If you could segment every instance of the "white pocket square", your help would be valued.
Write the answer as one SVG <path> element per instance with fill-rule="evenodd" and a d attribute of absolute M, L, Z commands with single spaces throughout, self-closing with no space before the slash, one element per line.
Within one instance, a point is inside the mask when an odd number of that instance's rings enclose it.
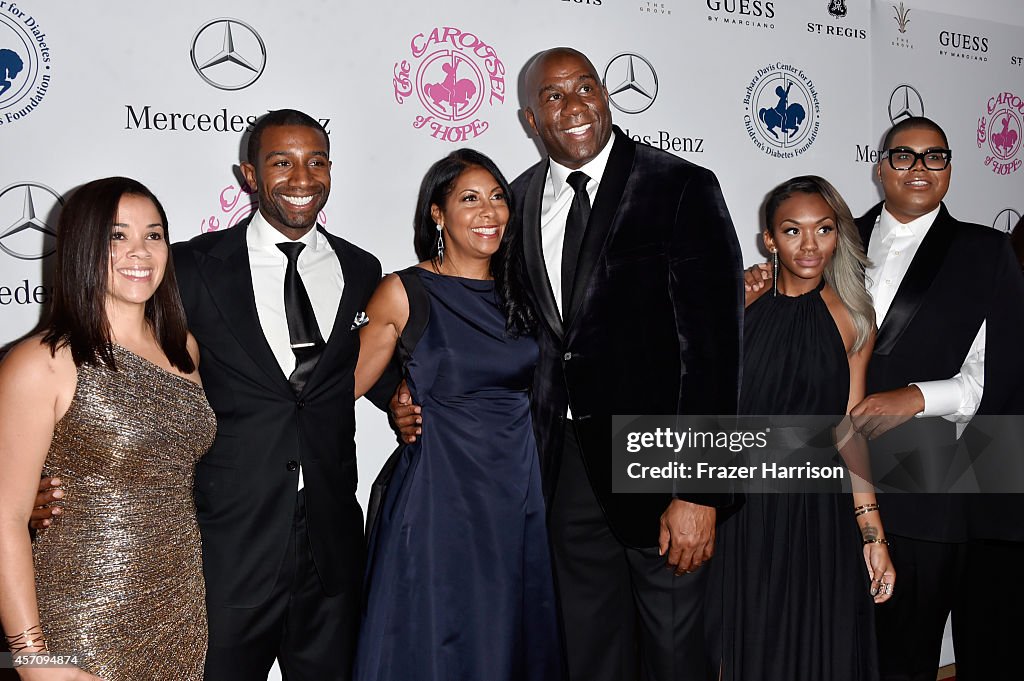
<path fill-rule="evenodd" d="M 364 311 L 362 311 L 357 313 L 355 317 L 352 325 L 349 330 L 356 330 L 368 324 L 369 322 L 369 318 Z"/>

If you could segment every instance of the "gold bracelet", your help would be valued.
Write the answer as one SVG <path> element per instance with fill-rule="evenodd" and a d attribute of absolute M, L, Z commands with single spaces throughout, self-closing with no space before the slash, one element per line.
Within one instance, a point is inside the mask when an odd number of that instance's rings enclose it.
<path fill-rule="evenodd" d="M 863 540 L 863 545 L 876 544 L 882 544 L 888 546 L 889 548 L 890 544 L 887 539 L 883 538 L 876 538 L 874 539 L 867 539 Z"/>
<path fill-rule="evenodd" d="M 9 651 L 13 654 L 23 651 L 29 648 L 38 648 L 38 651 L 32 652 L 41 652 L 46 650 L 46 644 L 40 624 L 32 626 L 20 633 L 13 635 L 4 635 Z"/>
<path fill-rule="evenodd" d="M 879 512 L 879 505 L 876 503 L 872 503 L 856 507 L 854 510 L 856 517 L 872 512 Z"/>

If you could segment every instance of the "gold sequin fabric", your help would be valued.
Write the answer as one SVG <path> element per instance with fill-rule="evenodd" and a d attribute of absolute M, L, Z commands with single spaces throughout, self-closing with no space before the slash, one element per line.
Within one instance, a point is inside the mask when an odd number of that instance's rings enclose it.
<path fill-rule="evenodd" d="M 102 366 L 79 366 L 77 388 L 68 412 L 56 425 L 44 472 L 64 480 L 64 514 L 36 538 L 33 548 L 41 623 L 52 655 L 78 655 L 80 667 L 109 681 L 168 680 L 201 680 L 207 643 L 207 625 L 200 539 L 193 497 L 194 466 L 213 441 L 217 424 L 201 386 L 169 372 L 115 345 L 116 371 Z"/>

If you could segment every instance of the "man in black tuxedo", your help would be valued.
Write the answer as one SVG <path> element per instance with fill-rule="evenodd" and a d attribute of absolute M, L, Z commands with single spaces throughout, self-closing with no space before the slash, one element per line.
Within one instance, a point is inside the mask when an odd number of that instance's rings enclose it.
<path fill-rule="evenodd" d="M 211 681 L 265 680 L 276 657 L 288 680 L 349 679 L 355 640 L 364 560 L 362 514 L 355 498 L 357 480 L 354 437 L 354 370 L 358 353 L 358 317 L 382 275 L 379 262 L 371 255 L 315 224 L 330 191 L 329 138 L 317 121 L 298 111 L 280 109 L 261 118 L 252 131 L 243 170 L 247 183 L 258 190 L 259 209 L 248 222 L 226 231 L 204 234 L 173 247 L 179 285 L 190 328 L 200 344 L 202 382 L 218 420 L 217 440 L 196 468 L 195 495 L 202 540 L 209 624 L 209 645 L 205 678 Z"/>
<path fill-rule="evenodd" d="M 512 185 L 521 226 L 532 299 L 541 319 L 538 336 L 541 352 L 533 386 L 532 405 L 549 506 L 549 523 L 564 629 L 569 677 L 574 680 L 704 679 L 707 672 L 703 644 L 702 605 L 706 571 L 698 568 L 713 555 L 716 507 L 732 502 L 729 497 L 686 498 L 655 494 L 613 494 L 611 420 L 613 414 L 735 414 L 739 382 L 742 305 L 740 250 L 715 174 L 669 154 L 635 142 L 612 126 L 608 95 L 589 59 L 572 48 L 555 48 L 536 55 L 525 72 L 525 117 L 549 156 L 522 174 Z"/>
<path fill-rule="evenodd" d="M 1024 281 L 1005 235 L 992 229 L 955 220 L 942 203 L 951 179 L 951 153 L 943 130 L 928 118 L 908 118 L 887 133 L 877 171 L 885 199 L 856 222 L 872 265 L 866 274 L 880 325 L 867 376 L 868 397 L 851 411 L 859 430 L 876 439 L 873 448 L 887 448 L 885 433 L 899 424 L 902 435 L 925 424 L 909 421 L 914 415 L 943 417 L 947 422 L 929 426 L 927 438 L 938 446 L 917 451 L 919 470 L 937 473 L 954 450 L 958 433 L 974 415 L 1016 413 L 1022 379 L 1020 343 L 1024 340 Z M 991 609 L 1008 600 L 1021 608 L 1019 574 L 1024 564 L 1024 504 L 1012 498 L 943 494 L 889 494 L 880 502 L 897 576 L 893 598 L 876 609 L 882 678 L 888 681 L 933 681 L 938 667 L 943 627 L 952 610 L 958 680 L 1004 678 L 1022 634 L 1021 614 L 1008 608 L 1000 617 Z M 918 464 L 903 458 L 907 471 Z M 923 444 L 924 436 L 910 438 Z"/>

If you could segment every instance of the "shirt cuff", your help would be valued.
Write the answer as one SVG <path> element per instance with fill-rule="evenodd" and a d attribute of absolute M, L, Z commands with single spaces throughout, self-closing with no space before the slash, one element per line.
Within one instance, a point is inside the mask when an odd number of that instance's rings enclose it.
<path fill-rule="evenodd" d="M 961 388 L 958 382 L 953 380 L 938 380 L 910 384 L 918 387 L 923 396 L 925 405 L 923 411 L 915 415 L 918 417 L 948 416 L 959 411 L 962 400 Z"/>

